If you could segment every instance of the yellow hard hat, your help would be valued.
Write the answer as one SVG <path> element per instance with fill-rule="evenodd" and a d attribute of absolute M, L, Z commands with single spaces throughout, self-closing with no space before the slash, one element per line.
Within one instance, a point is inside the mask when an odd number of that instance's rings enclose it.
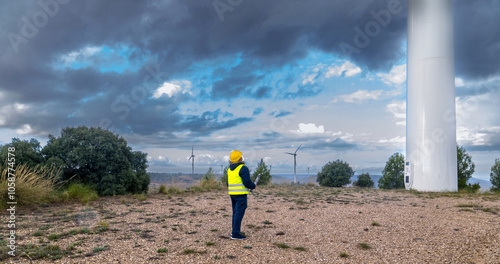
<path fill-rule="evenodd" d="M 230 161 L 233 163 L 235 163 L 239 161 L 242 156 L 242 152 L 238 151 L 239 150 L 235 150 L 231 152 L 230 157 Z"/>

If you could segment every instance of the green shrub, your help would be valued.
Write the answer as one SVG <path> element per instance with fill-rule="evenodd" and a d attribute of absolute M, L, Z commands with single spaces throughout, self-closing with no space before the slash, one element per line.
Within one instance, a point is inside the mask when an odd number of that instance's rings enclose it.
<path fill-rule="evenodd" d="M 289 248 L 291 247 L 284 243 L 275 243 L 275 244 L 277 247 L 285 249 Z"/>
<path fill-rule="evenodd" d="M 292 248 L 295 250 L 302 251 L 307 251 L 307 249 L 303 247 L 299 246 L 300 247 L 296 247 Z"/>
<path fill-rule="evenodd" d="M 170 186 L 167 190 L 167 194 L 172 195 L 180 195 L 184 193 L 184 190 L 183 190 L 179 188 L 174 186 Z"/>
<path fill-rule="evenodd" d="M 77 199 L 81 201 L 83 203 L 88 203 L 89 201 L 93 201 L 97 199 L 98 197 L 97 191 L 96 191 L 90 187 L 81 184 L 75 183 L 69 185 L 67 192 L 70 200 L 71 199 Z"/>
<path fill-rule="evenodd" d="M 354 172 L 348 163 L 340 160 L 335 160 L 337 161 L 327 163 L 317 175 L 317 181 L 320 186 L 333 187 L 342 187 L 350 183 L 350 179 L 354 174 Z"/>
<path fill-rule="evenodd" d="M 64 170 L 63 179 L 72 182 L 94 185 L 98 194 L 104 196 L 119 195 L 129 193 L 140 193 L 147 192 L 150 181 L 150 177 L 146 172 L 147 166 L 147 154 L 139 151 L 133 151 L 124 138 L 117 135 L 108 130 L 98 128 L 81 126 L 79 127 L 67 127 L 62 129 L 59 139 L 49 134 L 49 140 L 41 152 L 49 163 L 60 164 L 64 166 Z"/>
<path fill-rule="evenodd" d="M 367 250 L 372 248 L 369 244 L 365 243 L 358 243 L 358 247 L 362 249 Z"/>
<path fill-rule="evenodd" d="M 203 177 L 201 181 L 200 182 L 200 186 L 204 191 L 221 190 L 223 188 L 220 182 L 215 179 L 215 175 L 211 167 L 209 169 Z"/>
<path fill-rule="evenodd" d="M 163 185 L 160 185 L 159 189 L 159 193 L 162 194 L 167 194 L 167 190 L 165 186 L 166 185 L 161 184 Z"/>
<path fill-rule="evenodd" d="M 361 187 L 372 188 L 374 187 L 374 183 L 369 174 L 370 173 L 363 173 L 360 175 L 358 175 L 358 180 L 354 182 L 353 183 L 354 186 Z"/>
<path fill-rule="evenodd" d="M 470 193 L 477 193 L 481 187 L 479 183 L 475 183 L 473 184 L 469 183 L 469 185 L 468 183 L 464 189 L 465 190 Z"/>
<path fill-rule="evenodd" d="M 147 200 L 147 198 L 146 194 L 142 193 L 140 194 L 135 194 L 134 197 L 136 197 L 139 201 L 143 201 Z"/>
<path fill-rule="evenodd" d="M 60 234 L 52 233 L 54 234 L 50 234 L 48 237 L 49 240 L 52 240 L 57 241 L 61 236 Z"/>
<path fill-rule="evenodd" d="M 107 248 L 103 247 L 95 247 L 93 250 L 94 253 L 97 253 L 105 250 Z"/>
<path fill-rule="evenodd" d="M 184 249 L 182 253 L 185 255 L 193 254 L 197 252 L 198 251 L 189 248 L 185 248 L 187 249 Z"/>
<path fill-rule="evenodd" d="M 340 252 L 339 256 L 342 258 L 348 258 L 349 256 L 350 255 L 344 252 Z"/>

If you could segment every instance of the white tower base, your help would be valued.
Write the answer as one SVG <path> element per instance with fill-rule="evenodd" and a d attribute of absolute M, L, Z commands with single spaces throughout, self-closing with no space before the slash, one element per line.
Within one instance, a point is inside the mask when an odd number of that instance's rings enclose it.
<path fill-rule="evenodd" d="M 407 103 L 407 113 L 405 185 L 407 189 L 414 189 L 420 191 L 458 191 L 457 170 L 455 100 L 453 25 L 452 0 L 409 0 L 408 18 Z"/>

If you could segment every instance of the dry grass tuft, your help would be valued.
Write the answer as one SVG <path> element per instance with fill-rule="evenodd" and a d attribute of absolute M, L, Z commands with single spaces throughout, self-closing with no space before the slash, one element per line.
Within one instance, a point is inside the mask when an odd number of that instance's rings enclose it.
<path fill-rule="evenodd" d="M 2 206 L 6 204 L 4 201 L 12 200 L 9 196 L 9 182 L 9 172 L 15 175 L 15 196 L 15 200 L 19 205 L 38 204 L 55 201 L 59 199 L 55 193 L 55 187 L 57 186 L 57 182 L 63 170 L 54 166 L 38 166 L 31 168 L 24 164 L 16 167 L 14 171 L 6 167 L 0 169 L 1 173 L 0 178 L 0 198 Z"/>

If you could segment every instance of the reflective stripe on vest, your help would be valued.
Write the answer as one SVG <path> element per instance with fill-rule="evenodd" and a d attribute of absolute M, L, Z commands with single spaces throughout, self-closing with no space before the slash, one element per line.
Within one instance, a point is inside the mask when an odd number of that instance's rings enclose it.
<path fill-rule="evenodd" d="M 247 194 L 250 192 L 249 191 L 243 184 L 242 178 L 239 175 L 239 173 L 244 164 L 240 164 L 238 167 L 233 170 L 229 169 L 228 168 L 227 174 L 228 172 L 228 193 L 231 195 L 242 195 Z"/>

